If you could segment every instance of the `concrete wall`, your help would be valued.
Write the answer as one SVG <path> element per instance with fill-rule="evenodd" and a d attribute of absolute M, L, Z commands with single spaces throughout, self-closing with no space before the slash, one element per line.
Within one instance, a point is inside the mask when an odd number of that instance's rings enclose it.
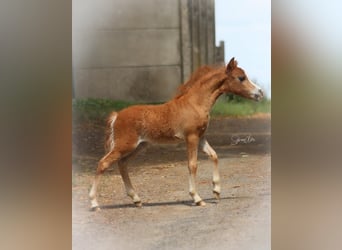
<path fill-rule="evenodd" d="M 165 101 L 171 98 L 179 84 L 185 81 L 194 69 L 203 64 L 212 64 L 215 60 L 214 0 L 78 0 L 73 0 L 73 71 L 74 79 L 73 83 L 75 98 L 82 98 L 91 97 L 124 100 L 154 102 Z"/>

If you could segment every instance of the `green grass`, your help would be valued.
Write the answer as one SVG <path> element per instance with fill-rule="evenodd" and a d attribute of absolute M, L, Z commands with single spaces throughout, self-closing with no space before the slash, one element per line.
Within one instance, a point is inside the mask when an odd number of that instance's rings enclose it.
<path fill-rule="evenodd" d="M 220 98 L 215 104 L 212 109 L 211 111 L 211 115 L 214 116 L 245 116 L 252 115 L 258 113 L 270 113 L 271 111 L 271 101 L 266 99 L 262 100 L 261 102 L 257 102 L 249 100 L 244 99 L 240 100 L 235 100 L 227 101 L 226 99 L 222 99 Z"/>
<path fill-rule="evenodd" d="M 129 106 L 136 104 L 136 103 L 125 101 L 117 101 L 106 99 L 98 99 L 90 98 L 88 99 L 73 99 L 72 104 L 73 120 L 81 121 L 85 121 L 104 120 L 110 112 L 114 111 L 118 111 Z"/>
<path fill-rule="evenodd" d="M 95 99 L 92 98 L 88 99 L 75 99 L 72 101 L 73 121 L 96 121 L 103 122 L 110 112 L 114 111 L 118 111 L 129 106 L 134 105 L 139 103 L 130 102 L 126 101 L 117 101 L 106 99 Z M 257 113 L 271 113 L 271 100 L 264 100 L 260 102 L 256 102 L 248 100 L 242 99 L 235 99 L 228 101 L 227 98 L 220 98 L 216 103 L 213 108 L 211 112 L 211 116 L 242 116 L 251 115 Z M 148 103 L 151 104 L 158 104 L 156 103 Z"/>

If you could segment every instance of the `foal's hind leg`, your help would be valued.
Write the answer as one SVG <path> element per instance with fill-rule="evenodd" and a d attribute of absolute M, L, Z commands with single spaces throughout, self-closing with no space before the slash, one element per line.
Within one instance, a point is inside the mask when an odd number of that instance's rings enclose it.
<path fill-rule="evenodd" d="M 99 206 L 96 198 L 97 188 L 97 187 L 99 183 L 100 177 L 108 167 L 109 167 L 118 160 L 120 159 L 121 155 L 122 154 L 118 151 L 114 150 L 107 154 L 99 161 L 92 187 L 90 191 L 89 195 L 91 202 L 91 209 L 94 210 L 99 210 Z"/>
<path fill-rule="evenodd" d="M 213 192 L 215 196 L 216 199 L 220 199 L 220 179 L 218 165 L 218 158 L 216 153 L 213 149 L 209 144 L 205 138 L 202 138 L 200 142 L 200 146 L 203 152 L 207 154 L 213 161 L 214 162 L 213 173 Z"/>
<path fill-rule="evenodd" d="M 140 198 L 135 191 L 132 185 L 131 181 L 129 177 L 127 166 L 129 160 L 133 158 L 141 149 L 145 147 L 146 144 L 145 143 L 141 143 L 131 154 L 123 158 L 118 161 L 119 170 L 123 180 L 127 194 L 130 198 L 131 197 L 134 203 L 137 207 L 141 207 L 142 205 L 141 199 Z"/>

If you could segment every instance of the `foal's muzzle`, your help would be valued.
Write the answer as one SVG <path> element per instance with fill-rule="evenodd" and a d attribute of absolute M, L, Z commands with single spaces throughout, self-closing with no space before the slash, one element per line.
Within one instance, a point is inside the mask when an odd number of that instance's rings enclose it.
<path fill-rule="evenodd" d="M 260 101 L 264 96 L 264 94 L 262 90 L 260 89 L 259 88 L 258 93 L 254 94 L 254 98 L 256 101 Z"/>

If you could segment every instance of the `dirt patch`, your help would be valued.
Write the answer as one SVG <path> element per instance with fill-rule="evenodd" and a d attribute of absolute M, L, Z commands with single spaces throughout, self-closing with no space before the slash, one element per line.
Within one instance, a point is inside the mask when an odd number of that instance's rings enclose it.
<path fill-rule="evenodd" d="M 103 176 L 98 192 L 99 196 L 98 200 L 102 208 L 101 212 L 89 212 L 88 193 L 98 160 L 103 155 L 103 135 L 104 129 L 102 125 L 80 124 L 74 126 L 73 143 L 73 249 L 237 249 L 270 249 L 270 136 L 270 117 L 251 117 L 249 118 L 223 118 L 211 120 L 207 135 L 207 139 L 219 156 L 219 165 L 221 177 L 221 199 L 219 203 L 213 197 L 211 189 L 212 163 L 204 154 L 199 154 L 199 165 L 197 181 L 199 194 L 208 204 L 204 207 L 195 207 L 188 194 L 188 174 L 184 144 L 162 146 L 158 145 L 150 146 L 136 157 L 129 166 L 129 170 L 133 184 L 142 200 L 144 205 L 141 209 L 134 207 L 130 199 L 126 196 L 121 177 L 116 167 L 110 168 Z M 232 138 L 251 136 L 255 141 L 240 141 L 234 146 Z"/>

